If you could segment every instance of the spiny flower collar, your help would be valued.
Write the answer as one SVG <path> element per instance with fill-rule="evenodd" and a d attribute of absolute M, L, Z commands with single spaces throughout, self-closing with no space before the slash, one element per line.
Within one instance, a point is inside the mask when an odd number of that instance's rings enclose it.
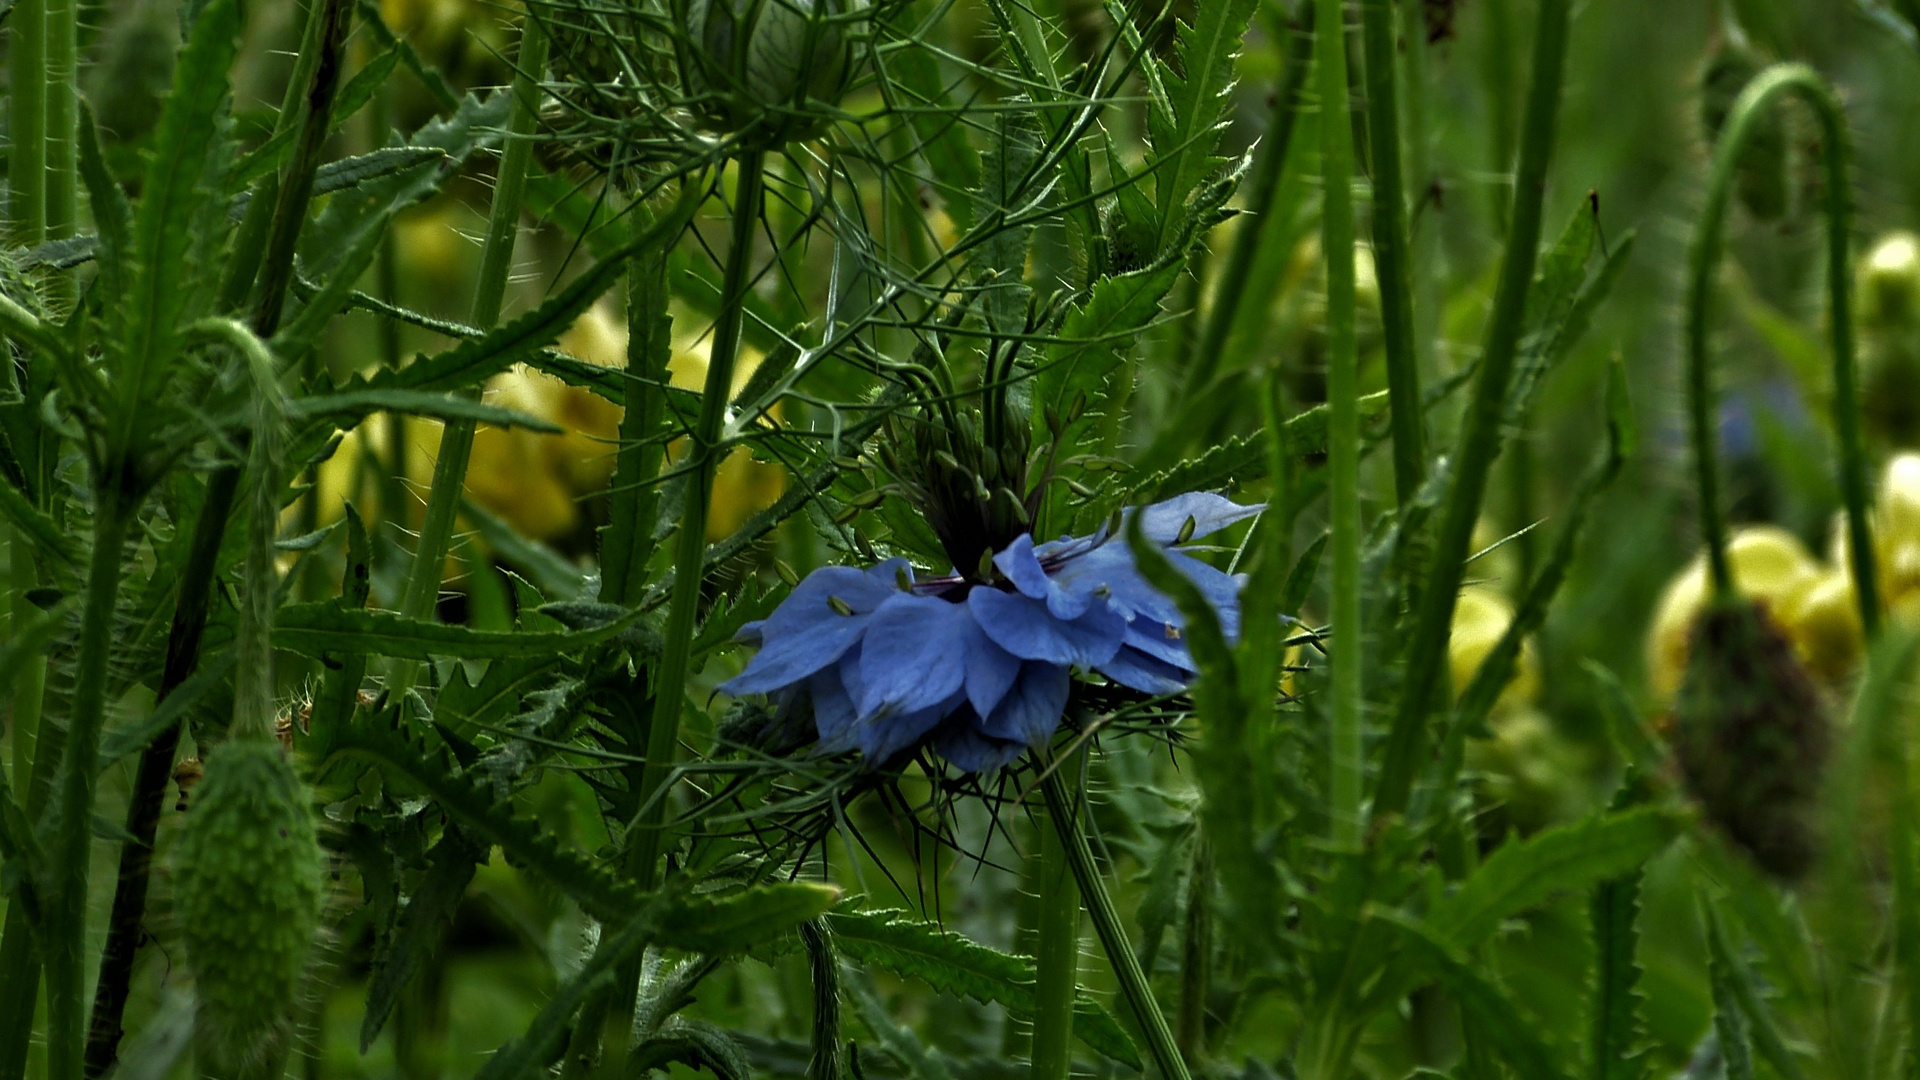
<path fill-rule="evenodd" d="M 739 639 L 761 648 L 743 672 L 719 688 L 729 695 L 771 694 L 783 710 L 809 703 L 823 754 L 857 749 L 876 766 L 928 740 L 938 754 L 966 773 L 997 769 L 1054 734 L 1064 713 L 1072 669 L 1096 673 L 1141 693 L 1162 694 L 1183 690 L 1198 672 L 1184 640 L 1182 616 L 1173 601 L 1147 583 L 1126 544 L 1105 528 L 1094 534 L 1037 545 L 1024 533 L 991 558 L 997 574 L 989 585 L 958 574 L 918 580 L 906 559 L 891 559 L 866 569 L 838 566 L 821 568 L 799 583 L 768 619 L 744 627 Z M 1260 512 L 1210 493 L 1188 493 L 1139 510 L 1143 535 L 1167 548 L 1167 556 L 1210 601 L 1229 637 L 1237 636 L 1241 580 L 1182 552 L 1179 547 Z"/>

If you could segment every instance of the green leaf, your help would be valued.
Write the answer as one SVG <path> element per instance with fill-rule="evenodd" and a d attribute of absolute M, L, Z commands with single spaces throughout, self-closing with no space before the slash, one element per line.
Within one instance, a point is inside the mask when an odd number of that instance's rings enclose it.
<path fill-rule="evenodd" d="M 237 659 L 236 653 L 230 648 L 203 660 L 198 670 L 166 696 L 147 717 L 133 724 L 108 732 L 103 740 L 99 761 L 102 769 L 131 754 L 141 751 L 156 738 L 182 721 L 207 693 L 226 681 L 232 675 Z"/>
<path fill-rule="evenodd" d="M 1146 504 L 1187 491 L 1216 490 L 1232 484 L 1242 485 L 1267 478 L 1272 466 L 1266 434 L 1258 433 L 1226 440 L 1193 457 L 1162 471 L 1153 473 L 1130 485 L 1116 505 Z M 1285 420 L 1287 445 L 1300 460 L 1312 460 L 1324 457 L 1327 447 L 1327 407 L 1319 404 Z M 1358 402 L 1362 425 L 1374 425 L 1386 417 L 1389 404 L 1386 390 L 1362 396 Z"/>
<path fill-rule="evenodd" d="M 1078 397 L 1090 402 L 1109 401 L 1108 382 L 1126 355 L 1138 345 L 1140 334 L 1159 317 L 1162 301 L 1185 270 L 1183 263 L 1173 262 L 1101 279 L 1084 301 L 1067 313 L 1037 370 L 1034 401 L 1051 404 L 1055 410 L 1066 410 Z M 1071 455 L 1080 437 L 1097 419 L 1092 409 L 1067 424 L 1057 442 L 1058 454 Z M 1050 439 L 1043 410 L 1035 409 L 1036 440 Z"/>
<path fill-rule="evenodd" d="M 81 562 L 81 553 L 78 544 L 46 514 L 37 507 L 5 475 L 0 475 L 0 513 L 17 531 L 16 535 L 28 540 L 41 555 L 76 568 Z"/>
<path fill-rule="evenodd" d="M 932 178 L 941 191 L 948 215 L 958 232 L 964 235 L 973 225 L 973 201 L 963 194 L 979 187 L 981 171 L 979 156 L 966 136 L 967 123 L 955 121 L 960 114 L 943 84 L 934 49 L 912 36 L 917 5 L 901 4 L 894 10 L 892 30 L 900 35 L 903 47 L 875 52 L 875 66 L 883 72 L 883 81 L 909 110 L 910 121 L 919 137 L 917 148 L 926 159 Z"/>
<path fill-rule="evenodd" d="M 1029 958 L 1000 952 L 923 922 L 900 910 L 831 912 L 825 916 L 841 955 L 853 963 L 880 966 L 920 981 L 937 990 L 985 1003 L 998 1003 L 1020 1017 L 1032 1017 L 1037 1010 L 1034 967 Z M 1141 1065 L 1136 1048 L 1107 1011 L 1083 994 L 1075 1003 L 1075 1035 L 1095 1050 L 1136 1070 Z"/>
<path fill-rule="evenodd" d="M 103 297 L 118 298 L 127 287 L 128 263 L 132 247 L 133 215 L 126 193 L 105 164 L 92 108 L 83 99 L 81 106 L 78 153 L 79 172 L 87 188 L 89 204 L 98 232 L 98 287 Z"/>
<path fill-rule="evenodd" d="M 1456 891 L 1435 904 L 1427 920 L 1437 938 L 1460 950 L 1472 949 L 1494 933 L 1505 920 L 1537 907 L 1558 892 L 1583 891 L 1597 882 L 1629 874 L 1665 847 L 1679 831 L 1680 823 L 1672 812 L 1649 806 L 1612 815 L 1599 815 L 1541 832 L 1525 840 L 1500 846 Z"/>
<path fill-rule="evenodd" d="M 521 536 L 506 522 L 470 500 L 463 500 L 461 514 L 503 563 L 527 575 L 530 582 L 544 594 L 563 600 L 578 599 L 586 590 L 586 576 L 579 566 L 543 543 Z"/>
<path fill-rule="evenodd" d="M 1711 978 L 1717 1012 L 1736 1007 L 1744 1019 L 1744 1027 L 1762 1056 L 1782 1080 L 1804 1080 L 1805 1072 L 1779 1032 L 1776 1020 L 1760 994 L 1755 977 L 1739 955 L 1711 903 L 1702 903 L 1707 924 Z"/>
<path fill-rule="evenodd" d="M 177 61 L 172 89 L 157 129 L 134 228 L 128 288 L 120 309 L 125 330 L 118 343 L 116 387 L 120 396 L 124 440 L 140 414 L 161 396 L 187 306 L 200 276 L 212 268 L 195 266 L 196 231 L 202 210 L 216 195 L 206 184 L 210 163 L 225 146 L 224 112 L 229 91 L 229 74 L 237 49 L 239 14 L 237 0 L 209 0 L 193 23 L 191 35 Z"/>
<path fill-rule="evenodd" d="M 1148 127 L 1152 150 L 1148 163 L 1156 175 L 1156 197 L 1160 219 L 1158 236 L 1163 239 L 1172 231 L 1190 196 L 1223 161 L 1214 154 L 1227 118 L 1230 94 L 1235 82 L 1235 61 L 1256 5 L 1255 0 L 1218 0 L 1197 5 L 1192 24 L 1178 23 L 1176 49 L 1181 61 L 1180 71 L 1155 56 L 1146 62 L 1157 69 L 1166 94 L 1164 107 L 1150 107 Z"/>
<path fill-rule="evenodd" d="M 1640 909 L 1641 871 L 1597 883 L 1588 904 L 1597 962 L 1592 996 L 1589 1077 L 1593 1080 L 1644 1080 L 1648 1073 L 1646 1035 L 1641 1013 L 1645 999 L 1637 987 L 1643 971 L 1636 956 L 1639 940 L 1637 921 Z"/>
<path fill-rule="evenodd" d="M 463 830 L 450 827 L 428 854 L 428 869 L 404 907 L 400 909 L 393 932 L 385 941 L 386 948 L 375 958 L 367 991 L 359 1044 L 364 1055 L 385 1024 L 400 995 L 431 954 L 437 951 L 460 903 L 481 862 L 487 858 L 488 847 L 474 842 Z"/>
<path fill-rule="evenodd" d="M 284 362 L 300 359 L 317 346 L 321 335 L 332 320 L 349 302 L 355 284 L 372 264 L 378 253 L 392 216 L 380 214 L 367 219 L 347 242 L 347 249 L 339 264 L 315 292 L 304 297 L 299 311 L 281 327 L 270 344 L 272 352 Z"/>
<path fill-rule="evenodd" d="M 544 433 L 561 433 L 565 429 L 549 420 L 505 408 L 429 392 L 394 389 L 366 389 L 345 391 L 298 399 L 290 402 L 287 411 L 290 418 L 310 420 L 324 418 L 343 428 L 350 428 L 366 417 L 382 411 L 434 418 L 445 421 L 466 420 L 507 428 L 517 427 Z"/>
<path fill-rule="evenodd" d="M 365 106 L 393 72 L 400 58 L 399 50 L 390 48 L 360 69 L 337 94 L 330 118 L 330 130 L 337 131 L 361 108 Z M 287 125 L 233 167 L 230 184 L 234 188 L 243 187 L 279 168 L 284 161 L 298 131 L 297 126 Z"/>
<path fill-rule="evenodd" d="M 317 658 L 357 655 L 375 655 L 423 661 L 438 657 L 469 659 L 500 659 L 576 654 L 589 647 L 612 639 L 640 620 L 643 610 L 628 611 L 619 619 L 587 630 L 552 632 L 487 631 L 406 618 L 391 612 L 341 608 L 331 601 L 291 604 L 280 610 L 274 628 L 275 647 Z"/>
<path fill-rule="evenodd" d="M 1522 1016 L 1512 999 L 1497 985 L 1482 974 L 1459 953 L 1422 925 L 1395 912 L 1374 912 L 1374 921 L 1390 930 L 1392 939 L 1421 969 L 1446 987 L 1462 1011 L 1473 1018 L 1479 1032 L 1491 1041 L 1518 1076 L 1531 1080 L 1568 1080 L 1556 1054 L 1539 1035 L 1539 1026 Z"/>
<path fill-rule="evenodd" d="M 831 885 L 801 882 L 788 882 L 755 886 L 740 892 L 689 897 L 675 904 L 662 920 L 662 932 L 676 947 L 707 954 L 739 953 L 793 930 L 800 924 L 823 915 L 841 899 L 841 890 Z"/>

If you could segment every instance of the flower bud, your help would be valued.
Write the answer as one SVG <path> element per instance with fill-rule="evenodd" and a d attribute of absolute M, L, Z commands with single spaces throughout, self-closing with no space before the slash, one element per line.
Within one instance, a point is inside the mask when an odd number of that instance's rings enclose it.
<path fill-rule="evenodd" d="M 1736 588 L 1741 595 L 1761 602 L 1769 613 L 1781 613 L 1818 580 L 1821 569 L 1804 545 L 1794 535 L 1779 527 L 1761 526 L 1737 530 L 1728 540 L 1727 554 Z M 1688 663 L 1694 625 L 1709 602 L 1708 572 L 1704 555 L 1693 560 L 1668 586 L 1662 596 L 1648 638 L 1648 661 L 1652 686 L 1658 698 L 1669 699 L 1679 686 Z"/>
<path fill-rule="evenodd" d="M 1674 749 L 1687 786 L 1714 824 L 1751 854 L 1760 867 L 1782 880 L 1795 881 L 1809 869 L 1817 853 L 1813 817 L 1831 734 L 1819 693 L 1785 637 L 1756 602 L 1742 598 L 1709 607 L 1694 626 L 1687 669 L 1674 706 L 1671 732 Z"/>
<path fill-rule="evenodd" d="M 306 790 L 277 741 L 236 737 L 217 746 L 206 760 L 204 780 L 197 785 L 177 852 L 178 862 L 174 878 L 176 910 L 196 983 L 200 1023 L 210 1052 L 229 1068 L 253 1064 L 287 1037 L 296 993 L 317 930 L 322 901 L 323 859 Z"/>
<path fill-rule="evenodd" d="M 853 53 L 847 16 L 861 9 L 856 0 L 691 0 L 686 11 L 690 55 L 683 58 L 686 89 L 710 120 L 737 132 L 753 126 L 769 141 L 783 142 L 810 137 L 822 125 L 821 107 L 836 105 L 853 71 Z"/>

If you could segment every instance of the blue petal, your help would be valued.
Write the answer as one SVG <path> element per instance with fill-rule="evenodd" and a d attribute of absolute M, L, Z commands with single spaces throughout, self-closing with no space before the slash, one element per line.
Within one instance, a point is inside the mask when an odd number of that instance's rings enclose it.
<path fill-rule="evenodd" d="M 858 715 L 852 700 L 835 670 L 829 669 L 814 673 L 808 680 L 808 690 L 813 709 L 820 751 L 824 753 L 837 753 L 852 747 L 851 730 Z"/>
<path fill-rule="evenodd" d="M 1109 660 L 1120 647 L 1126 628 L 1126 619 L 1103 605 L 1091 609 L 1081 618 L 1069 621 L 1054 618 L 1044 602 L 1023 595 L 976 587 L 969 595 L 968 605 L 980 626 L 993 641 L 1008 652 L 1023 659 L 1091 668 Z"/>
<path fill-rule="evenodd" d="M 1058 618 L 1068 620 L 1077 619 L 1085 614 L 1094 599 L 1090 589 L 1076 590 L 1049 576 L 1042 567 L 1030 534 L 1023 534 L 994 556 L 993 563 L 1022 594 L 1033 599 L 1046 601 L 1050 612 Z M 1049 549 L 1077 543 L 1069 540 L 1048 545 Z"/>
<path fill-rule="evenodd" d="M 754 620 L 743 624 L 734 636 L 733 641 L 742 644 L 761 645 L 764 639 L 763 630 L 766 620 Z"/>
<path fill-rule="evenodd" d="M 1147 537 L 1164 545 L 1174 544 L 1190 518 L 1196 526 L 1189 539 L 1202 537 L 1257 514 L 1264 509 L 1264 504 L 1248 506 L 1237 504 L 1219 495 L 1206 492 L 1190 492 L 1135 511 L 1141 515 L 1143 532 Z"/>
<path fill-rule="evenodd" d="M 1125 642 L 1126 647 L 1146 654 L 1169 665 L 1191 672 L 1197 670 L 1184 637 L 1184 632 L 1180 624 L 1155 622 L 1142 618 L 1138 618 L 1129 624 Z"/>
<path fill-rule="evenodd" d="M 1036 745 L 1052 735 L 1059 725 L 1067 701 L 1070 684 L 1069 670 L 1059 665 L 1030 661 L 1022 665 L 1019 679 L 998 707 L 979 726 L 982 732 L 991 737 L 1028 745 Z"/>
<path fill-rule="evenodd" d="M 855 742 L 871 766 L 879 766 L 918 743 L 947 715 L 964 703 L 964 694 L 958 693 L 948 699 L 925 709 L 861 719 L 855 723 L 851 731 Z"/>
<path fill-rule="evenodd" d="M 1142 693 L 1158 695 L 1177 693 L 1185 690 L 1193 675 L 1135 649 L 1129 647 L 1122 649 L 1108 662 L 1095 669 L 1116 682 Z"/>
<path fill-rule="evenodd" d="M 964 710 L 951 717 L 936 730 L 933 743 L 936 753 L 964 773 L 991 772 L 1012 763 L 1027 749 L 1023 743 L 990 738 L 978 732 L 970 722 L 973 718 Z"/>
<path fill-rule="evenodd" d="M 933 705 L 962 689 L 967 672 L 967 648 L 973 621 L 967 607 L 933 597 L 897 593 L 870 616 L 860 664 L 861 690 L 855 697 L 863 716 L 917 711 Z"/>
<path fill-rule="evenodd" d="M 965 685 L 968 701 L 977 714 L 985 715 L 993 710 L 1012 686 L 1019 673 L 1022 662 L 993 642 L 972 617 L 970 608 L 968 612 L 966 640 Z"/>
<path fill-rule="evenodd" d="M 839 659 L 862 637 L 869 615 L 889 597 L 901 595 L 893 582 L 876 580 L 871 570 L 837 566 L 818 569 L 801 582 L 758 629 L 763 647 L 741 674 L 718 687 L 720 691 L 734 696 L 770 692 L 799 681 Z M 842 614 L 834 603 L 837 599 L 851 614 Z"/>

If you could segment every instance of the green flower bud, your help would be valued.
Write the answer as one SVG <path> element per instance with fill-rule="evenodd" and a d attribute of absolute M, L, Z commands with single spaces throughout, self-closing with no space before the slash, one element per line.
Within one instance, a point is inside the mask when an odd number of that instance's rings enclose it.
<path fill-rule="evenodd" d="M 174 879 L 176 910 L 196 983 L 200 1023 L 207 1049 L 227 1069 L 259 1064 L 287 1037 L 296 993 L 317 929 L 322 903 L 323 856 L 317 840 L 308 794 L 277 741 L 242 737 L 223 742 L 207 757 L 204 779 L 197 785 L 179 845 Z"/>
<path fill-rule="evenodd" d="M 682 59 L 686 89 L 702 112 L 715 123 L 737 132 L 753 127 L 764 138 L 777 143 L 807 138 L 824 126 L 823 108 L 837 104 L 854 70 L 850 17 L 862 9 L 859 0 L 689 0 L 686 23 L 692 54 Z"/>

